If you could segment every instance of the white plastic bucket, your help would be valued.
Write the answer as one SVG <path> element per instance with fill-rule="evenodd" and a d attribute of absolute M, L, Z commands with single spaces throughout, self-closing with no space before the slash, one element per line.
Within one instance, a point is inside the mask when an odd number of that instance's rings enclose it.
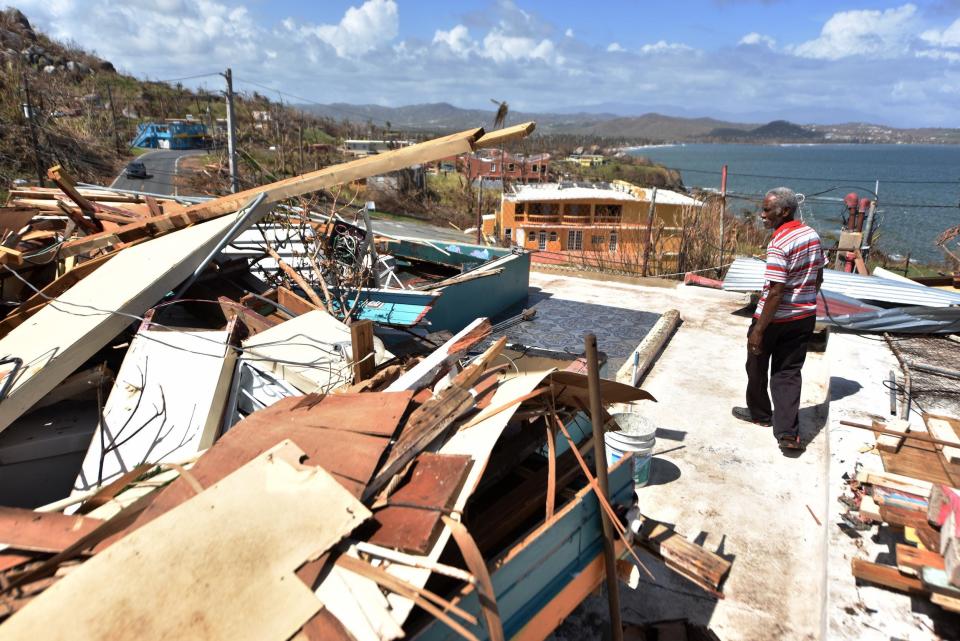
<path fill-rule="evenodd" d="M 640 415 L 635 413 L 618 413 L 611 415 L 619 427 L 621 431 L 606 432 L 604 438 L 608 465 L 612 465 L 628 454 L 632 453 L 632 472 L 635 488 L 644 487 L 649 482 L 653 449 L 656 441 L 655 434 L 656 426 Z"/>

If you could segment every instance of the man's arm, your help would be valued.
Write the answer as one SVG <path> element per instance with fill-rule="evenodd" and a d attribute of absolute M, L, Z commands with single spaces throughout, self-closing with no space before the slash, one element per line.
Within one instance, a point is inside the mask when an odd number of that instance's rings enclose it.
<path fill-rule="evenodd" d="M 785 283 L 779 282 L 770 282 L 766 300 L 761 313 L 748 338 L 748 350 L 752 353 L 758 353 L 762 352 L 763 335 L 766 329 L 774 319 L 776 312 L 780 305 L 783 299 L 785 287 Z"/>

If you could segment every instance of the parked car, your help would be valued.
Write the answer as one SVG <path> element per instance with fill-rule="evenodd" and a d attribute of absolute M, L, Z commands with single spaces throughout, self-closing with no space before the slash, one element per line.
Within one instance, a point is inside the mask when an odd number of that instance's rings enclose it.
<path fill-rule="evenodd" d="M 133 161 L 127 165 L 125 172 L 126 178 L 146 179 L 148 176 L 144 163 L 139 161 Z"/>

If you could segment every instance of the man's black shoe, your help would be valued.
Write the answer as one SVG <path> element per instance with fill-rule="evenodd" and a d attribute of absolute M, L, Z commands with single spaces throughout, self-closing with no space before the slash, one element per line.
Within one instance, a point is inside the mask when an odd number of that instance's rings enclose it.
<path fill-rule="evenodd" d="M 760 426 L 767 427 L 772 426 L 772 421 L 768 419 L 764 420 L 754 419 L 748 408 L 742 407 L 734 407 L 732 410 L 732 415 L 736 418 L 743 421 L 752 423 Z"/>
<path fill-rule="evenodd" d="M 786 451 L 801 451 L 805 449 L 805 445 L 801 441 L 799 435 L 792 436 L 788 435 L 783 435 L 778 438 L 778 443 L 781 450 Z"/>

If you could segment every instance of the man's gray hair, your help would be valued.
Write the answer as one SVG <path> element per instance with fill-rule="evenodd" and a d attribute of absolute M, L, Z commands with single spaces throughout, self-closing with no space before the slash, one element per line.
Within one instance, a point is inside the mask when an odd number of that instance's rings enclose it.
<path fill-rule="evenodd" d="M 793 190 L 786 187 L 777 187 L 766 192 L 766 198 L 772 197 L 775 205 L 780 211 L 785 211 L 794 214 L 798 209 L 799 205 L 797 195 Z"/>

